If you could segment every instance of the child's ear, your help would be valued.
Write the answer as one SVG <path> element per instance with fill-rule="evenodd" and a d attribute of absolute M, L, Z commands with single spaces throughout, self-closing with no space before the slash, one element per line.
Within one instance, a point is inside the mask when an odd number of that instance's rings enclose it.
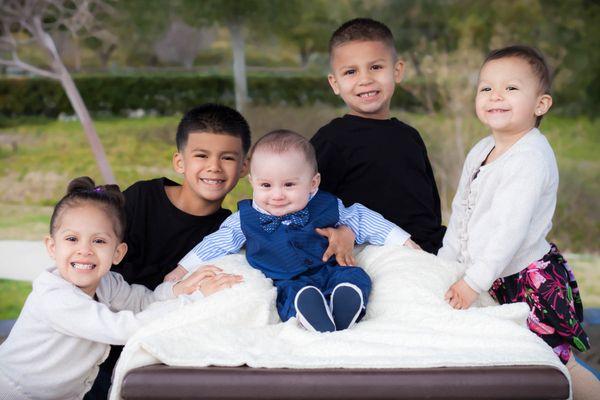
<path fill-rule="evenodd" d="M 44 243 L 46 247 L 46 249 L 49 255 L 52 259 L 55 259 L 55 242 L 51 235 L 47 235 L 44 239 Z"/>
<path fill-rule="evenodd" d="M 329 75 L 328 73 L 328 81 L 334 93 L 334 94 L 339 95 L 340 93 L 339 86 L 336 79 L 334 75 L 330 73 Z"/>
<path fill-rule="evenodd" d="M 319 186 L 320 185 L 321 177 L 320 173 L 317 172 L 313 178 L 312 177 L 311 186 L 311 193 L 315 193 Z"/>
<path fill-rule="evenodd" d="M 395 64 L 394 65 L 394 80 L 397 84 L 401 82 L 403 78 L 404 70 L 404 62 L 401 60 L 397 60 Z"/>
<path fill-rule="evenodd" d="M 536 107 L 534 112 L 537 117 L 541 116 L 547 113 L 553 103 L 553 101 L 552 97 L 548 94 L 544 94 L 539 97 L 537 106 Z"/>
<path fill-rule="evenodd" d="M 117 247 L 113 256 L 113 258 L 112 263 L 115 265 L 121 262 L 121 261 L 125 255 L 128 249 L 128 247 L 126 243 L 125 242 L 121 242 Z"/>
<path fill-rule="evenodd" d="M 185 172 L 185 168 L 184 163 L 183 156 L 180 152 L 176 152 L 173 156 L 172 162 L 173 168 L 177 173 L 182 174 Z"/>
<path fill-rule="evenodd" d="M 242 163 L 240 171 L 240 178 L 245 176 L 248 175 L 249 171 L 249 161 L 247 157 L 246 157 Z"/>

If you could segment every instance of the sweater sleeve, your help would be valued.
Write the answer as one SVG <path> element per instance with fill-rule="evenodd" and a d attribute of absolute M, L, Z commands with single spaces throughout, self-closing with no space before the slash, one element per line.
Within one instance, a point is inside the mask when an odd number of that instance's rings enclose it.
<path fill-rule="evenodd" d="M 105 290 L 98 294 L 99 297 L 106 296 L 103 300 L 114 310 L 129 310 L 135 312 L 140 312 L 154 302 L 167 300 L 175 297 L 173 291 L 174 282 L 164 282 L 158 286 L 152 291 L 142 285 L 134 284 L 129 285 L 119 273 L 110 272 L 106 276 L 105 281 L 107 284 Z"/>
<path fill-rule="evenodd" d="M 386 219 L 380 214 L 358 203 L 346 208 L 340 199 L 338 199 L 338 206 L 340 218 L 339 223 L 348 226 L 354 233 L 356 237 L 356 243 L 361 244 L 368 243 L 377 245 L 390 244 L 403 244 L 410 238 L 410 234 Z"/>
<path fill-rule="evenodd" d="M 124 311 L 114 312 L 106 305 L 92 299 L 83 292 L 73 289 L 50 290 L 46 300 L 42 302 L 44 313 L 53 329 L 66 335 L 83 338 L 91 341 L 115 345 L 123 345 L 143 324 L 142 320 L 136 317 L 135 313 L 131 311 Z"/>
<path fill-rule="evenodd" d="M 240 215 L 236 212 L 227 218 L 221 225 L 219 230 L 207 236 L 188 253 L 178 264 L 188 271 L 191 272 L 195 271 L 199 265 L 207 261 L 238 252 L 246 242 L 246 238 L 241 228 Z"/>
<path fill-rule="evenodd" d="M 517 153 L 510 156 L 502 167 L 502 177 L 495 191 L 495 195 L 489 210 L 492 220 L 486 247 L 480 254 L 471 254 L 471 262 L 465 273 L 465 281 L 470 287 L 479 292 L 487 290 L 509 263 L 521 246 L 528 232 L 532 216 L 541 196 L 545 184 L 548 178 L 548 172 L 543 157 L 536 153 L 530 151 Z"/>

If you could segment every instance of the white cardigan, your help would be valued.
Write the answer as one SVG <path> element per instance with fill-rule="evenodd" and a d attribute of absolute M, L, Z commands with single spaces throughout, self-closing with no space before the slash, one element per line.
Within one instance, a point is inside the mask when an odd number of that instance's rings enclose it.
<path fill-rule="evenodd" d="M 452 214 L 439 256 L 468 265 L 464 277 L 467 284 L 478 292 L 488 290 L 497 278 L 509 276 L 520 271 L 549 252 L 550 246 L 545 238 L 552 226 L 552 219 L 555 208 L 558 184 L 558 170 L 554 154 L 546 138 L 535 127 L 498 158 L 489 164 L 480 166 L 495 145 L 493 137 L 488 136 L 475 145 L 466 158 L 457 192 L 452 205 Z M 477 179 L 472 179 L 478 169 Z"/>
<path fill-rule="evenodd" d="M 144 323 L 156 317 L 151 310 L 135 314 L 155 301 L 173 298 L 172 283 L 163 283 L 153 292 L 141 285 L 128 285 L 118 273 L 110 272 L 103 276 L 96 291 L 98 301 L 94 300 L 80 289 L 62 278 L 53 266 L 41 274 L 33 283 L 33 288 L 8 338 L 0 347 L 0 393 L 12 399 L 81 399 L 90 388 L 98 372 L 98 365 L 108 356 L 109 344 L 123 345 L 132 334 Z"/>

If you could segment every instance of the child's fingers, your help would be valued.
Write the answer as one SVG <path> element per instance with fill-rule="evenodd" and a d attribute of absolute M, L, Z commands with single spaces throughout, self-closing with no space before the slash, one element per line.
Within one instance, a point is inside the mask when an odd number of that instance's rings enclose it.
<path fill-rule="evenodd" d="M 330 238 L 333 232 L 333 228 L 316 228 L 315 230 L 318 234 L 327 238 Z"/>
<path fill-rule="evenodd" d="M 325 262 L 335 254 L 335 252 L 332 246 L 328 246 L 323 255 L 322 260 L 323 261 Z"/>
<path fill-rule="evenodd" d="M 445 293 L 444 298 L 444 300 L 448 301 L 452 298 L 454 293 L 452 289 L 450 289 Z"/>
<path fill-rule="evenodd" d="M 352 252 L 348 254 L 346 258 L 347 260 L 347 264 L 351 266 L 356 266 L 356 261 Z"/>

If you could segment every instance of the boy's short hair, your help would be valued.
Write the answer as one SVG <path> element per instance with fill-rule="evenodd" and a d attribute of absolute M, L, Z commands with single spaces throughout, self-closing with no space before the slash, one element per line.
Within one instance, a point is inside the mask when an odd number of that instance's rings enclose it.
<path fill-rule="evenodd" d="M 182 118 L 178 126 L 176 136 L 176 143 L 178 151 L 182 152 L 188 141 L 189 134 L 199 132 L 230 135 L 241 139 L 244 154 L 248 153 L 251 141 L 251 134 L 249 126 L 245 118 L 237 111 L 229 107 L 219 104 L 207 103 L 196 107 L 186 112 Z"/>
<path fill-rule="evenodd" d="M 331 58 L 334 49 L 346 43 L 356 41 L 374 41 L 381 42 L 388 46 L 393 53 L 394 58 L 396 58 L 396 52 L 393 35 L 390 29 L 384 24 L 378 21 L 368 18 L 357 18 L 348 21 L 341 25 L 332 35 L 329 42 L 329 53 Z"/>
<path fill-rule="evenodd" d="M 551 74 L 550 69 L 544 57 L 540 51 L 533 47 L 522 45 L 513 45 L 491 51 L 486 57 L 482 65 L 482 67 L 490 61 L 506 58 L 518 58 L 527 62 L 531 67 L 534 74 L 538 79 L 540 92 L 543 94 L 551 95 Z M 536 127 L 539 126 L 543 116 L 538 116 L 536 119 Z"/>
<path fill-rule="evenodd" d="M 249 156 L 251 161 L 253 155 L 257 150 L 262 149 L 278 154 L 280 154 L 292 150 L 298 151 L 303 154 L 316 175 L 318 168 L 315 149 L 308 139 L 293 131 L 284 129 L 278 129 L 268 133 L 258 140 L 251 149 Z"/>

